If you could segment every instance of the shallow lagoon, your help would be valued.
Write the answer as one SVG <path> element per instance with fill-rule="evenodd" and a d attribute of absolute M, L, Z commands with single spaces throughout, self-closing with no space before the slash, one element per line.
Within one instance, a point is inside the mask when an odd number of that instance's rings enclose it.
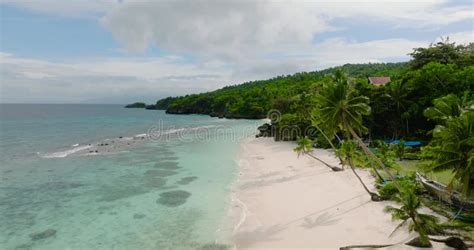
<path fill-rule="evenodd" d="M 4 249 L 109 249 L 192 249 L 211 246 L 215 241 L 221 220 L 225 215 L 229 199 L 229 187 L 235 177 L 236 165 L 234 157 L 237 152 L 239 139 L 252 134 L 261 121 L 227 120 L 194 115 L 188 116 L 165 115 L 163 111 L 132 110 L 112 105 L 46 105 L 38 107 L 26 105 L 1 105 L 0 206 L 0 246 Z M 198 137 L 193 132 L 161 139 L 147 139 L 137 145 L 111 154 L 81 155 L 72 154 L 64 157 L 47 158 L 43 155 L 62 151 L 74 144 L 86 145 L 109 139 L 146 133 L 158 123 L 164 131 L 187 128 L 206 127 Z"/>

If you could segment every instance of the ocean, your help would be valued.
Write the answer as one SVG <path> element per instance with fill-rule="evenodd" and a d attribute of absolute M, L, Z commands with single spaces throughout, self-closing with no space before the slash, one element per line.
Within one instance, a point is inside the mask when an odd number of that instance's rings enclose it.
<path fill-rule="evenodd" d="M 0 249 L 212 249 L 226 237 L 220 229 L 228 211 L 231 186 L 237 175 L 236 157 L 240 140 L 246 137 L 255 135 L 257 126 L 263 124 L 262 120 L 232 120 L 213 118 L 202 115 L 169 115 L 162 111 L 138 109 L 126 109 L 119 105 L 0 104 Z"/>

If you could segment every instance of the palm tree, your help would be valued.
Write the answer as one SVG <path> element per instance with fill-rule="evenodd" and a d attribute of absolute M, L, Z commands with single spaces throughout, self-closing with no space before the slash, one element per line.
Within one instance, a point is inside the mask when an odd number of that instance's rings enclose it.
<path fill-rule="evenodd" d="M 411 103 L 407 97 L 409 92 L 410 91 L 406 82 L 402 81 L 395 81 L 390 83 L 387 87 L 387 92 L 386 96 L 393 105 L 394 103 L 397 116 L 401 118 L 400 123 L 401 127 L 405 126 L 405 133 L 408 134 L 409 132 L 408 120 L 409 114 L 408 116 L 407 108 Z"/>
<path fill-rule="evenodd" d="M 355 170 L 355 165 L 354 161 L 359 157 L 361 156 L 361 152 L 357 149 L 357 145 L 354 141 L 344 140 L 343 140 L 339 149 L 337 153 L 343 160 L 343 161 L 349 165 L 352 171 L 359 181 L 365 190 L 371 197 L 372 201 L 379 201 L 383 199 L 379 196 L 379 195 L 375 193 L 370 191 L 361 178 L 357 173 Z"/>
<path fill-rule="evenodd" d="M 437 125 L 433 131 L 433 139 L 431 143 L 434 147 L 429 147 L 428 150 L 432 151 L 434 158 L 429 168 L 434 171 L 452 170 L 454 175 L 449 185 L 452 188 L 454 181 L 458 181 L 461 185 L 463 195 L 466 196 L 470 194 L 474 189 L 474 110 L 470 110 L 466 110 L 457 117 L 451 117 L 443 121 L 444 125 Z"/>
<path fill-rule="evenodd" d="M 444 124 L 448 120 L 453 117 L 459 117 L 462 113 L 473 109 L 474 101 L 470 97 L 467 91 L 462 98 L 460 98 L 453 94 L 438 98 L 433 101 L 433 107 L 427 108 L 424 112 L 424 114 L 427 118 L 436 122 L 439 124 Z"/>
<path fill-rule="evenodd" d="M 333 138 L 336 136 L 335 135 L 334 131 L 330 129 L 326 129 L 327 131 L 329 130 L 329 132 L 326 132 L 320 127 L 324 125 L 322 124 L 320 124 L 320 119 L 317 118 L 317 113 L 315 112 L 314 111 L 311 115 L 312 124 L 325 139 L 329 144 L 334 152 L 337 152 L 337 149 L 333 142 L 331 138 Z M 340 164 L 342 167 L 343 169 L 344 163 L 343 165 L 343 160 L 338 154 L 335 155 L 339 158 Z M 341 143 L 341 141 L 338 136 L 339 143 Z M 314 109 L 317 110 L 319 109 Z"/>
<path fill-rule="evenodd" d="M 343 169 L 333 166 L 332 166 L 317 157 L 312 154 L 314 142 L 312 140 L 305 136 L 306 137 L 299 138 L 297 142 L 297 146 L 294 150 L 298 155 L 299 157 L 302 153 L 303 154 L 307 155 L 313 158 L 322 163 L 329 168 L 334 171 L 340 171 Z"/>
<path fill-rule="evenodd" d="M 400 161 L 404 160 L 403 159 L 404 154 L 405 155 L 407 147 L 405 146 L 405 142 L 404 140 L 400 140 L 399 143 L 395 144 L 393 147 L 395 154 Z"/>
<path fill-rule="evenodd" d="M 419 242 L 421 243 L 420 247 L 431 247 L 431 244 L 429 240 L 428 233 L 435 230 L 439 229 L 437 217 L 432 215 L 422 214 L 417 211 L 421 207 L 421 203 L 413 190 L 408 188 L 403 188 L 393 197 L 397 202 L 401 203 L 401 208 L 396 208 L 388 205 L 385 209 L 386 212 L 391 212 L 393 220 L 401 220 L 402 222 L 396 227 L 392 233 L 394 232 L 409 222 L 408 227 L 410 232 L 415 230 L 419 235 Z"/>
<path fill-rule="evenodd" d="M 315 100 L 319 109 L 316 111 L 320 120 L 319 122 L 342 132 L 345 134 L 346 138 L 354 138 L 367 156 L 373 159 L 387 174 L 394 182 L 397 188 L 399 188 L 399 184 L 391 173 L 380 159 L 371 152 L 361 139 L 359 135 L 367 132 L 367 128 L 363 124 L 363 116 L 370 114 L 370 108 L 367 97 L 358 95 L 355 90 L 345 78 L 338 78 L 332 83 L 326 84 L 315 97 Z"/>

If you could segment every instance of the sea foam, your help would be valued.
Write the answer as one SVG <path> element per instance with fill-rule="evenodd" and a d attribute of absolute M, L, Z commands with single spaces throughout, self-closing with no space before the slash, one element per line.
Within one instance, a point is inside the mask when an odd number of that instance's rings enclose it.
<path fill-rule="evenodd" d="M 62 158 L 66 157 L 71 154 L 76 153 L 90 148 L 93 146 L 87 145 L 81 146 L 77 145 L 72 148 L 67 150 L 50 153 L 48 153 L 43 155 L 39 154 L 41 157 L 46 158 Z"/>

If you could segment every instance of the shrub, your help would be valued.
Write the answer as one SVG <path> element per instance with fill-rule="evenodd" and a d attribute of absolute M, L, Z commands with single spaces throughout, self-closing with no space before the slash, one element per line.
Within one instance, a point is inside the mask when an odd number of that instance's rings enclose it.
<path fill-rule="evenodd" d="M 398 181 L 402 189 L 405 189 L 414 190 L 416 194 L 420 194 L 422 190 L 421 187 L 416 180 L 416 178 L 414 174 L 411 175 L 399 178 Z M 385 199 L 391 199 L 398 193 L 398 189 L 397 188 L 392 181 L 387 181 L 378 190 L 380 195 Z"/>

